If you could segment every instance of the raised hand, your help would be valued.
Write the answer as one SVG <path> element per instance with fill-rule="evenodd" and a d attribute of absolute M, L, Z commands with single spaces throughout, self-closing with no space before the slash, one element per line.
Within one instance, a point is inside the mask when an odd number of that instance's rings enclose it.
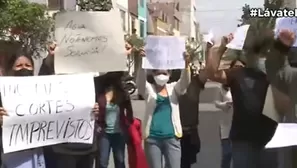
<path fill-rule="evenodd" d="M 48 50 L 50 56 L 54 56 L 55 55 L 54 52 L 57 45 L 55 42 L 53 42 L 49 45 Z"/>
<path fill-rule="evenodd" d="M 283 44 L 290 47 L 291 46 L 293 45 L 296 39 L 296 34 L 292 31 L 285 29 L 284 29 L 280 31 L 278 37 Z"/>
<path fill-rule="evenodd" d="M 233 38 L 234 38 L 232 33 L 227 36 L 223 36 L 221 40 L 221 46 L 227 47 L 225 46 L 233 40 Z"/>
<path fill-rule="evenodd" d="M 0 107 L 0 123 L 2 126 L 3 122 L 3 116 L 8 116 L 7 112 L 6 111 L 3 107 Z"/>
<path fill-rule="evenodd" d="M 143 57 L 145 57 L 146 56 L 144 48 L 140 48 L 140 53 L 139 51 L 140 54 L 139 55 Z"/>

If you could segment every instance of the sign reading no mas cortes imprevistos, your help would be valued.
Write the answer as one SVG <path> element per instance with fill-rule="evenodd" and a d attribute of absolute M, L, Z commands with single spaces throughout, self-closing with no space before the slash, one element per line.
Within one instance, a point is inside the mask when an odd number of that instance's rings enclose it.
<path fill-rule="evenodd" d="M 94 121 L 91 112 L 95 102 L 95 92 L 93 78 L 93 74 L 84 74 L 80 75 L 69 75 L 47 76 L 21 77 L 0 77 L 0 88 L 2 103 L 9 116 L 3 117 L 3 145 L 4 153 L 6 153 L 39 147 L 63 143 L 85 143 L 89 144 L 93 143 L 93 139 Z"/>
<path fill-rule="evenodd" d="M 74 11 L 70 12 L 64 12 L 58 13 L 55 19 L 55 37 L 57 41 L 57 48 L 55 52 L 55 69 L 56 73 L 73 73 L 96 72 L 118 71 L 122 71 L 126 69 L 126 57 L 124 35 L 119 12 L 115 10 L 112 10 L 108 12 L 78 12 Z"/>

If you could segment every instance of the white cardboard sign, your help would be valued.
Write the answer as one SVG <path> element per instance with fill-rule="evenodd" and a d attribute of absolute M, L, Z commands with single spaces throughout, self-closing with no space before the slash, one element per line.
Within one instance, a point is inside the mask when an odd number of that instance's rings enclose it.
<path fill-rule="evenodd" d="M 0 87 L 2 103 L 9 116 L 5 116 L 3 120 L 3 145 L 4 153 L 8 153 L 33 148 L 62 143 L 69 143 L 73 142 L 90 144 L 93 143 L 93 139 L 94 121 L 91 112 L 95 102 L 95 94 L 93 74 L 84 74 L 82 75 L 68 75 L 48 76 L 26 77 L 0 77 Z"/>
<path fill-rule="evenodd" d="M 174 69 L 183 69 L 185 68 L 184 53 L 186 51 L 185 46 L 185 39 L 181 37 L 171 36 L 148 36 L 146 40 L 145 53 L 146 51 L 146 57 L 143 58 L 142 68 L 147 69 L 161 69 L 165 70 Z"/>
<path fill-rule="evenodd" d="M 112 10 L 108 12 L 79 12 L 75 11 L 69 12 L 62 12 L 57 14 L 55 24 L 55 35 L 58 47 L 55 52 L 55 72 L 61 74 L 68 73 L 66 74 L 74 73 L 97 72 L 122 71 L 126 69 L 126 53 L 125 48 L 124 33 L 122 29 L 120 16 L 119 12 L 115 10 Z"/>
<path fill-rule="evenodd" d="M 250 26 L 251 25 L 244 25 L 242 26 L 237 28 L 233 35 L 233 39 L 229 44 L 228 43 L 226 47 L 232 49 L 238 50 L 242 50 L 244 45 L 245 40 L 247 35 L 248 30 Z"/>

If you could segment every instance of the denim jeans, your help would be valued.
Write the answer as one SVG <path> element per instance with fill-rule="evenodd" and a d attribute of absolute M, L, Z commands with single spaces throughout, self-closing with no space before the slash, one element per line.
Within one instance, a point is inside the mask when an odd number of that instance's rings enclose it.
<path fill-rule="evenodd" d="M 162 160 L 163 160 L 163 155 L 165 160 L 166 168 L 180 168 L 181 162 L 181 149 L 180 140 L 175 138 L 165 139 L 159 139 L 149 138 L 145 140 L 145 142 L 144 147 L 146 156 L 149 166 L 149 168 L 164 168 Z"/>
<path fill-rule="evenodd" d="M 221 164 L 221 168 L 229 168 L 231 167 L 232 153 L 232 147 L 230 139 L 222 139 L 221 142 L 222 157 Z"/>
<path fill-rule="evenodd" d="M 246 142 L 234 142 L 233 140 L 232 145 L 232 150 L 233 168 L 277 168 L 278 166 L 278 160 L 277 151 L 275 150 L 265 150 L 262 148 L 256 147 Z"/>
<path fill-rule="evenodd" d="M 110 151 L 112 150 L 113 154 L 115 168 L 125 168 L 125 137 L 120 133 L 109 134 L 107 133 L 102 133 L 104 134 L 100 135 L 99 142 L 99 156 L 97 168 L 108 168 L 109 162 Z"/>

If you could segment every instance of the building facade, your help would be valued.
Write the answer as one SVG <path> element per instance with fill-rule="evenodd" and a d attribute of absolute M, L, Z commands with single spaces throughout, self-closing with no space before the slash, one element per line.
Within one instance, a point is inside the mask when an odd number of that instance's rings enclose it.
<path fill-rule="evenodd" d="M 128 0 L 117 0 L 116 3 L 117 3 L 117 7 L 120 13 L 121 17 L 123 32 L 124 30 L 125 34 L 129 34 L 129 17 L 128 4 Z"/>
<path fill-rule="evenodd" d="M 195 18 L 196 10 L 196 4 L 195 0 L 176 0 L 176 4 L 177 2 L 179 6 L 179 11 L 181 16 L 180 31 L 181 36 L 192 37 L 196 38 L 197 36 L 197 26 L 198 28 L 196 17 Z"/>
<path fill-rule="evenodd" d="M 140 26 L 139 27 L 138 12 L 138 0 L 128 0 L 128 6 L 129 16 L 128 21 L 129 19 L 128 23 L 129 22 L 128 28 L 130 36 L 131 34 L 135 34 L 139 36 L 140 36 L 140 31 L 139 33 L 138 29 Z"/>
<path fill-rule="evenodd" d="M 138 14 L 139 26 L 138 31 L 139 29 L 139 35 L 142 39 L 143 38 L 146 36 L 147 32 L 147 4 L 146 0 L 137 0 L 139 1 L 138 4 Z"/>
<path fill-rule="evenodd" d="M 181 18 L 179 10 L 179 5 L 176 3 L 170 2 L 172 3 L 161 2 L 163 3 L 158 2 L 154 2 L 152 3 L 148 3 L 148 8 L 149 16 L 151 20 L 151 22 L 147 22 L 150 24 L 147 26 L 152 28 L 152 32 L 150 33 L 154 33 L 156 35 L 174 35 L 179 36 L 180 34 L 180 22 Z"/>

